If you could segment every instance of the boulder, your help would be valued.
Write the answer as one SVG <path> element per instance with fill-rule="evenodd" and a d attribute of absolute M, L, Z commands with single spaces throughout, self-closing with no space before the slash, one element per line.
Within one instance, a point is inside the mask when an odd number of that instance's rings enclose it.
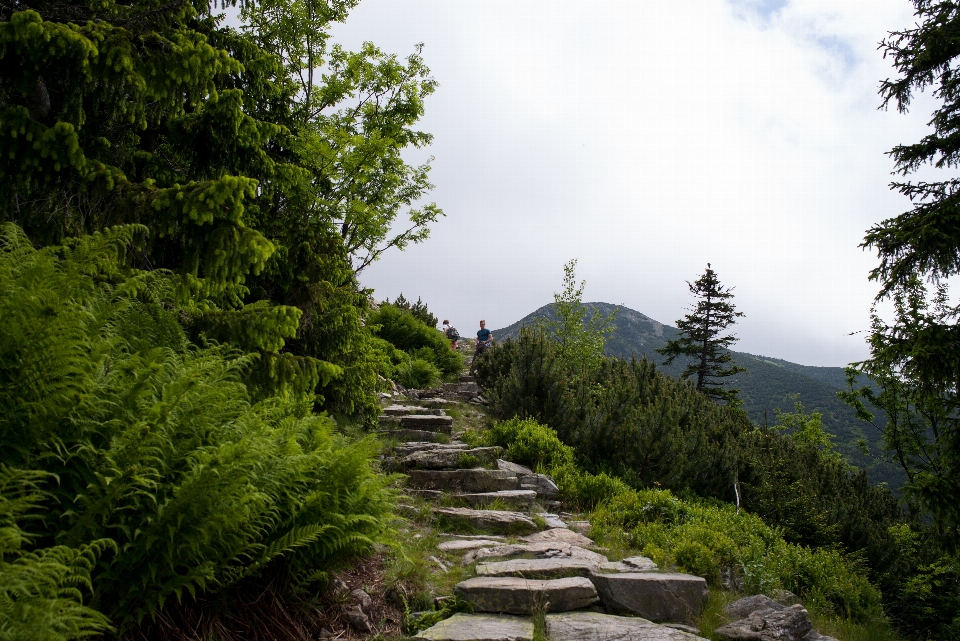
<path fill-rule="evenodd" d="M 598 601 L 596 589 L 588 578 L 579 577 L 550 580 L 536 580 L 507 577 L 477 577 L 457 584 L 454 589 L 456 594 L 471 604 L 475 611 L 515 614 L 529 614 L 535 609 L 542 607 L 549 612 L 561 612 L 588 607 Z"/>
<path fill-rule="evenodd" d="M 716 629 L 715 634 L 721 638 L 733 641 L 806 641 L 814 631 L 807 612 L 800 603 L 789 607 L 768 608 L 754 611 L 745 618 L 727 624 Z"/>
<path fill-rule="evenodd" d="M 520 476 L 520 487 L 523 489 L 533 490 L 540 496 L 545 499 L 553 499 L 560 495 L 559 489 L 549 476 L 541 474 L 536 474 L 528 476 Z"/>
<path fill-rule="evenodd" d="M 779 610 L 785 607 L 773 599 L 763 594 L 758 594 L 739 599 L 731 603 L 724 607 L 724 613 L 728 615 L 731 619 L 737 620 L 745 618 L 755 611 L 768 609 Z"/>
<path fill-rule="evenodd" d="M 420 451 L 404 457 L 397 462 L 399 467 L 409 469 L 455 469 L 459 467 L 465 456 L 469 456 L 481 464 L 492 462 L 503 450 L 499 447 L 479 447 L 467 449 L 440 449 Z"/>
<path fill-rule="evenodd" d="M 591 539 L 565 528 L 553 528 L 524 537 L 523 540 L 531 543 L 540 542 L 562 542 L 583 547 L 591 545 L 594 543 Z"/>
<path fill-rule="evenodd" d="M 517 489 L 517 477 L 508 472 L 499 470 L 489 470 L 481 468 L 455 470 L 410 470 L 408 473 L 408 486 L 424 489 L 446 490 L 453 492 L 488 492 Z"/>
<path fill-rule="evenodd" d="M 536 492 L 525 490 L 500 490 L 500 491 L 480 493 L 470 493 L 459 496 L 464 499 L 472 506 L 484 506 L 489 505 L 498 501 L 515 508 L 528 509 L 532 506 L 537 496 Z"/>
<path fill-rule="evenodd" d="M 589 576 L 590 572 L 596 568 L 596 564 L 583 559 L 565 558 L 542 558 L 540 559 L 516 559 L 505 561 L 481 563 L 477 565 L 476 570 L 478 576 L 510 576 L 537 579 L 553 579 L 574 576 Z"/>
<path fill-rule="evenodd" d="M 629 612 L 650 620 L 688 624 L 693 624 L 705 605 L 708 594 L 707 584 L 703 578 L 678 573 L 635 572 L 631 573 L 593 573 L 591 577 L 601 597 L 603 604 L 608 610 Z"/>
<path fill-rule="evenodd" d="M 474 550 L 478 548 L 487 548 L 502 545 L 502 542 L 485 539 L 456 539 L 443 542 L 438 545 L 438 549 L 442 552 L 448 552 Z"/>
<path fill-rule="evenodd" d="M 438 516 L 453 522 L 469 526 L 480 530 L 501 533 L 515 533 L 532 532 L 537 530 L 536 524 L 527 516 L 518 512 L 494 510 L 475 510 L 467 508 L 436 508 L 432 511 Z"/>
<path fill-rule="evenodd" d="M 643 618 L 616 616 L 592 612 L 570 612 L 558 614 L 550 614 L 546 616 L 546 634 L 550 641 L 706 641 L 702 637 L 683 631 L 655 624 Z"/>
<path fill-rule="evenodd" d="M 458 613 L 417 634 L 414 638 L 429 641 L 532 641 L 534 630 L 533 622 L 529 618 L 507 615 L 485 614 L 468 614 Z"/>

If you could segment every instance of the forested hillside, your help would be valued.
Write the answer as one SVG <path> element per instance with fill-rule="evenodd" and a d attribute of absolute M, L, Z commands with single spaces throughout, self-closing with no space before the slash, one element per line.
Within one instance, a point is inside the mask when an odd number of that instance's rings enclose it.
<path fill-rule="evenodd" d="M 796 401 L 802 402 L 806 412 L 818 412 L 822 414 L 823 425 L 827 432 L 836 436 L 836 448 L 850 463 L 867 470 L 872 483 L 886 482 L 895 491 L 903 485 L 905 476 L 901 468 L 886 458 L 880 447 L 881 434 L 871 426 L 858 419 L 853 409 L 836 396 L 836 391 L 846 388 L 846 376 L 842 367 L 818 367 L 802 365 L 770 357 L 754 355 L 733 351 L 734 360 L 748 371 L 730 378 L 730 385 L 740 389 L 745 411 L 755 423 L 772 425 L 776 423 L 775 411 L 792 412 Z M 679 333 L 676 328 L 659 322 L 635 310 L 620 307 L 604 353 L 610 356 L 647 358 L 657 363 L 662 372 L 677 377 L 686 363 L 679 360 L 668 366 L 662 366 L 662 358 L 655 352 Z M 518 337 L 520 326 L 533 324 L 537 318 L 554 318 L 553 304 L 544 306 L 507 327 L 493 331 L 498 341 Z M 607 303 L 593 302 L 584 304 L 591 314 L 597 309 L 606 318 L 617 306 Z M 866 444 L 866 454 L 860 443 Z"/>

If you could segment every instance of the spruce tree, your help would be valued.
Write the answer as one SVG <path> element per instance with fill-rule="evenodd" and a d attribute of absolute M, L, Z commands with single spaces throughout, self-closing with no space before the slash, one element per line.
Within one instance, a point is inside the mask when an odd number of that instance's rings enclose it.
<path fill-rule="evenodd" d="M 691 359 L 681 375 L 682 379 L 696 376 L 696 389 L 715 400 L 739 405 L 739 390 L 723 388 L 724 378 L 746 370 L 734 363 L 728 347 L 738 340 L 734 335 L 720 335 L 743 313 L 735 311 L 732 289 L 722 286 L 716 274 L 708 263 L 706 271 L 695 283 L 687 283 L 691 294 L 697 298 L 697 303 L 684 318 L 677 321 L 680 337 L 669 341 L 664 347 L 656 350 L 662 355 L 667 357 L 663 364 L 670 365 L 678 356 Z"/>
<path fill-rule="evenodd" d="M 912 209 L 869 228 L 862 246 L 875 249 L 881 262 L 870 276 L 881 285 L 876 301 L 893 300 L 893 314 L 882 318 L 875 310 L 869 343 L 872 355 L 857 368 L 871 377 L 874 385 L 851 390 L 846 399 L 857 407 L 861 416 L 883 429 L 886 445 L 910 477 L 904 493 L 913 504 L 932 517 L 943 535 L 949 533 L 960 546 L 960 322 L 960 311 L 947 292 L 947 280 L 960 273 L 960 179 L 953 177 L 935 181 L 896 181 L 890 187 L 911 199 Z M 885 56 L 891 58 L 899 77 L 881 82 L 882 107 L 895 106 L 901 112 L 907 112 L 915 92 L 928 92 L 941 103 L 929 122 L 932 130 L 917 143 L 895 146 L 889 153 L 895 163 L 895 173 L 905 177 L 927 165 L 943 170 L 955 169 L 960 163 L 960 120 L 956 119 L 960 100 L 958 33 L 960 29 L 960 3 L 914 0 L 916 21 L 914 27 L 892 33 L 880 44 Z M 880 408 L 885 417 L 875 420 L 871 409 Z"/>

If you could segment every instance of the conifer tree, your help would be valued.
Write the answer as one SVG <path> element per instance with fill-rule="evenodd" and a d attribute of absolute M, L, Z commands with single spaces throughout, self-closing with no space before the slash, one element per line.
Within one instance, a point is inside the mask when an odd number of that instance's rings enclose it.
<path fill-rule="evenodd" d="M 667 357 L 663 364 L 671 364 L 678 356 L 691 359 L 681 375 L 684 379 L 696 375 L 696 389 L 714 400 L 737 404 L 739 390 L 723 388 L 724 378 L 746 370 L 734 363 L 728 347 L 738 340 L 734 335 L 720 335 L 743 313 L 735 311 L 732 289 L 722 286 L 716 274 L 708 263 L 706 271 L 695 283 L 687 283 L 691 294 L 697 298 L 697 303 L 684 318 L 677 321 L 680 337 L 668 341 L 664 347 L 656 350 L 662 355 Z"/>
<path fill-rule="evenodd" d="M 876 249 L 880 262 L 870 277 L 882 285 L 875 302 L 891 299 L 894 307 L 892 322 L 874 312 L 870 340 L 871 357 L 857 367 L 872 378 L 875 386 L 852 389 L 846 396 L 866 420 L 875 421 L 864 400 L 883 410 L 884 417 L 874 422 L 883 430 L 886 444 L 909 475 L 906 495 L 927 514 L 933 517 L 942 534 L 950 534 L 960 546 L 960 313 L 947 290 L 947 280 L 960 273 L 960 178 L 949 177 L 934 182 L 897 181 L 890 186 L 912 200 L 912 209 L 869 228 L 862 246 Z M 941 103 L 928 123 L 933 130 L 916 143 L 895 146 L 890 152 L 897 173 L 906 177 L 926 165 L 945 170 L 956 169 L 960 161 L 960 121 L 956 118 L 960 100 L 960 85 L 957 81 L 960 55 L 956 35 L 960 29 L 960 3 L 950 1 L 914 0 L 916 22 L 912 28 L 891 33 L 881 44 L 885 57 L 890 57 L 899 77 L 881 82 L 882 107 L 893 105 L 901 112 L 907 112 L 915 91 L 927 91 Z"/>

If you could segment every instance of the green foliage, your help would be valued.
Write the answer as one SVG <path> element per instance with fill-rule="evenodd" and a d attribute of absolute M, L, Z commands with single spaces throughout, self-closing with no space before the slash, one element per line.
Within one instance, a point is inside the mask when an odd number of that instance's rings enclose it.
<path fill-rule="evenodd" d="M 664 567 L 674 564 L 687 571 L 703 576 L 714 586 L 719 585 L 721 569 L 730 569 L 742 577 L 747 588 L 752 592 L 779 587 L 792 591 L 803 599 L 824 604 L 839 615 L 859 621 L 882 617 L 880 592 L 864 578 L 862 568 L 855 560 L 829 548 L 813 549 L 784 542 L 777 530 L 767 525 L 758 517 L 726 505 L 710 505 L 679 500 L 666 490 L 645 490 L 620 493 L 603 502 L 590 516 L 595 533 L 599 536 L 611 528 L 622 528 L 629 532 L 631 543 Z"/>
<path fill-rule="evenodd" d="M 45 487 L 59 516 L 28 521 L 22 528 L 33 541 L 84 550 L 105 539 L 116 543 L 117 553 L 101 560 L 91 574 L 94 606 L 122 630 L 162 608 L 166 600 L 229 587 L 269 566 L 282 568 L 294 584 L 305 582 L 336 559 L 369 549 L 387 520 L 392 497 L 373 467 L 377 445 L 369 439 L 353 443 L 335 432 L 331 420 L 311 413 L 312 399 L 287 393 L 254 403 L 240 377 L 256 358 L 222 346 L 194 347 L 189 342 L 168 299 L 176 292 L 172 274 L 125 270 L 120 259 L 136 229 L 122 228 L 37 251 L 10 225 L 0 243 L 0 464 L 57 475 L 58 482 Z"/>
<path fill-rule="evenodd" d="M 783 433 L 803 447 L 811 447 L 819 450 L 824 458 L 839 462 L 842 460 L 839 454 L 834 451 L 834 435 L 826 433 L 822 425 L 822 414 L 818 412 L 806 413 L 802 402 L 796 400 L 793 413 L 786 413 L 777 408 L 775 414 L 777 422 L 772 428 Z"/>
<path fill-rule="evenodd" d="M 656 350 L 662 355 L 667 357 L 663 364 L 671 364 L 678 356 L 691 360 L 680 376 L 686 378 L 696 375 L 696 389 L 712 399 L 738 405 L 738 390 L 724 388 L 722 379 L 746 370 L 733 364 L 725 366 L 733 361 L 728 347 L 738 340 L 734 335 L 721 336 L 722 332 L 744 314 L 735 311 L 735 307 L 730 300 L 733 296 L 732 289 L 721 285 L 717 276 L 708 263 L 705 273 L 694 283 L 688 283 L 690 293 L 698 299 L 696 305 L 684 318 L 677 321 L 680 337 L 668 341 L 664 347 Z"/>
<path fill-rule="evenodd" d="M 376 336 L 386 341 L 398 350 L 406 352 L 412 359 L 424 361 L 430 364 L 444 376 L 452 376 L 458 373 L 462 367 L 462 359 L 458 353 L 450 349 L 449 343 L 435 327 L 425 324 L 411 313 L 390 304 L 383 303 L 377 311 L 370 314 L 368 321 Z M 438 379 L 432 379 L 431 384 L 435 383 Z"/>
<path fill-rule="evenodd" d="M 430 327 L 436 327 L 438 324 L 438 319 L 428 309 L 427 304 L 422 301 L 419 297 L 416 303 L 410 303 L 401 293 L 393 304 L 398 308 L 409 312 L 422 323 Z"/>
<path fill-rule="evenodd" d="M 554 430 L 531 419 L 514 419 L 496 423 L 486 432 L 485 439 L 489 444 L 505 447 L 507 459 L 520 464 L 528 466 L 535 470 L 547 470 L 557 467 L 573 464 L 573 449 L 561 442 Z"/>
<path fill-rule="evenodd" d="M 11 641 L 63 641 L 93 636 L 112 631 L 108 618 L 95 610 L 83 605 L 83 593 L 92 590 L 90 574 L 99 557 L 108 550 L 116 552 L 116 546 L 106 538 L 75 547 L 61 546 L 30 548 L 32 538 L 20 525 L 40 517 L 44 496 L 38 487 L 49 476 L 41 472 L 13 469 L 0 463 L 0 636 Z"/>
<path fill-rule="evenodd" d="M 564 264 L 563 292 L 554 295 L 554 307 L 555 318 L 538 319 L 538 323 L 557 343 L 556 356 L 566 368 L 575 372 L 583 372 L 592 370 L 598 366 L 604 352 L 604 346 L 610 333 L 615 329 L 616 308 L 605 317 L 596 309 L 591 317 L 587 320 L 587 311 L 581 302 L 585 281 L 576 284 L 576 258 Z"/>

